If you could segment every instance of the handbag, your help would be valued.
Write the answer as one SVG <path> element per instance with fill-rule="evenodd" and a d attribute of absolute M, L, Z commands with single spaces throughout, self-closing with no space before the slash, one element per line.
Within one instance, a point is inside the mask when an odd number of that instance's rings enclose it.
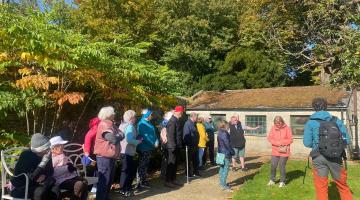
<path fill-rule="evenodd" d="M 216 164 L 220 165 L 224 165 L 225 161 L 225 154 L 221 153 L 217 153 L 216 158 Z"/>
<path fill-rule="evenodd" d="M 287 153 L 288 151 L 288 146 L 279 146 L 279 153 Z"/>

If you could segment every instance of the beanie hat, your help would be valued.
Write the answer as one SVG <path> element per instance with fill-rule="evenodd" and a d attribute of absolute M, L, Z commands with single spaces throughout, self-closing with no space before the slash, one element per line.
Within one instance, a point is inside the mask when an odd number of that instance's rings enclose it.
<path fill-rule="evenodd" d="M 144 118 L 148 118 L 152 113 L 152 110 L 148 109 L 147 108 L 146 112 L 144 112 L 142 117 Z"/>
<path fill-rule="evenodd" d="M 45 136 L 39 133 L 37 133 L 33 135 L 31 139 L 31 150 L 35 153 L 39 153 L 49 149 L 50 147 L 50 143 L 49 139 Z"/>
<path fill-rule="evenodd" d="M 174 110 L 174 112 L 183 112 L 184 110 L 183 106 L 176 106 Z"/>

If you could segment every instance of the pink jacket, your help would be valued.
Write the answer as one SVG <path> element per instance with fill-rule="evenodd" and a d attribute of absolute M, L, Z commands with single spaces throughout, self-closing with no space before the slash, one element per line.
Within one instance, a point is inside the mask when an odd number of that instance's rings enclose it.
<path fill-rule="evenodd" d="M 274 156 L 289 157 L 290 155 L 290 145 L 293 141 L 292 130 L 285 124 L 280 128 L 279 128 L 274 125 L 271 129 L 268 135 L 268 140 L 272 145 L 272 155 Z M 287 152 L 285 153 L 280 153 L 279 150 L 279 146 L 288 146 Z"/>
<path fill-rule="evenodd" d="M 56 185 L 60 185 L 63 181 L 70 179 L 71 179 L 77 176 L 77 174 L 76 172 L 72 172 L 72 173 L 68 171 L 68 165 L 67 167 L 68 162 L 69 162 L 67 157 L 63 154 L 58 154 L 60 155 L 52 155 L 52 160 L 54 171 L 53 177 L 56 179 Z"/>
<path fill-rule="evenodd" d="M 89 154 L 89 155 L 93 153 L 93 150 L 96 136 L 98 124 L 100 123 L 100 119 L 96 117 L 90 120 L 89 125 L 90 130 L 86 133 L 84 143 L 84 152 Z"/>

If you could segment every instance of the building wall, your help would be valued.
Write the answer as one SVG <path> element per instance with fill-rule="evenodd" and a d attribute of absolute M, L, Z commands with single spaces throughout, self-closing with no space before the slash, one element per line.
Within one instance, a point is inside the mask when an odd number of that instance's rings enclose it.
<path fill-rule="evenodd" d="M 243 125 L 245 123 L 245 115 L 266 115 L 266 131 L 268 132 L 271 128 L 273 124 L 273 120 L 275 116 L 279 115 L 283 117 L 286 124 L 290 125 L 290 115 L 309 115 L 313 114 L 313 111 L 303 110 L 305 111 L 256 111 L 258 112 L 250 111 L 189 111 L 194 112 L 200 115 L 207 116 L 213 114 L 226 114 L 226 120 L 229 121 L 232 115 L 239 115 L 239 118 Z M 270 154 L 271 150 L 271 146 L 267 140 L 266 135 L 246 135 L 247 144 L 246 145 L 246 150 L 248 153 L 255 154 L 257 153 L 262 154 Z M 297 136 L 294 138 L 294 142 L 291 146 L 292 156 L 297 157 L 308 157 L 310 150 L 303 145 L 302 136 Z M 335 116 L 336 116 L 340 119 L 343 119 L 346 123 L 346 116 L 345 112 L 337 111 L 331 111 L 330 113 Z"/>

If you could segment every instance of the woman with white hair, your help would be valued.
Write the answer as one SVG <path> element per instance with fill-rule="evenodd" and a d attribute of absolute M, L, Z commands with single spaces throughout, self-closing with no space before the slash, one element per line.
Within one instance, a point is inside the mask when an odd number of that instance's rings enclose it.
<path fill-rule="evenodd" d="M 136 175 L 137 168 L 134 159 L 135 154 L 137 145 L 143 141 L 140 137 L 138 140 L 138 135 L 137 131 L 135 127 L 136 119 L 136 114 L 134 110 L 129 110 L 124 113 L 123 118 L 123 122 L 119 127 L 121 131 L 125 133 L 125 139 L 121 143 L 121 154 L 122 166 L 120 180 L 120 187 L 121 189 L 119 193 L 127 197 L 133 195 L 132 191 L 132 183 Z"/>
<path fill-rule="evenodd" d="M 99 180 L 97 185 L 96 200 L 105 200 L 110 199 L 108 195 L 113 181 L 115 169 L 115 160 L 119 157 L 120 151 L 120 142 L 125 137 L 114 123 L 115 113 L 114 108 L 110 106 L 101 108 L 98 114 L 98 118 L 101 120 L 98 126 L 96 136 L 94 148 L 94 153 L 96 156 Z"/>

